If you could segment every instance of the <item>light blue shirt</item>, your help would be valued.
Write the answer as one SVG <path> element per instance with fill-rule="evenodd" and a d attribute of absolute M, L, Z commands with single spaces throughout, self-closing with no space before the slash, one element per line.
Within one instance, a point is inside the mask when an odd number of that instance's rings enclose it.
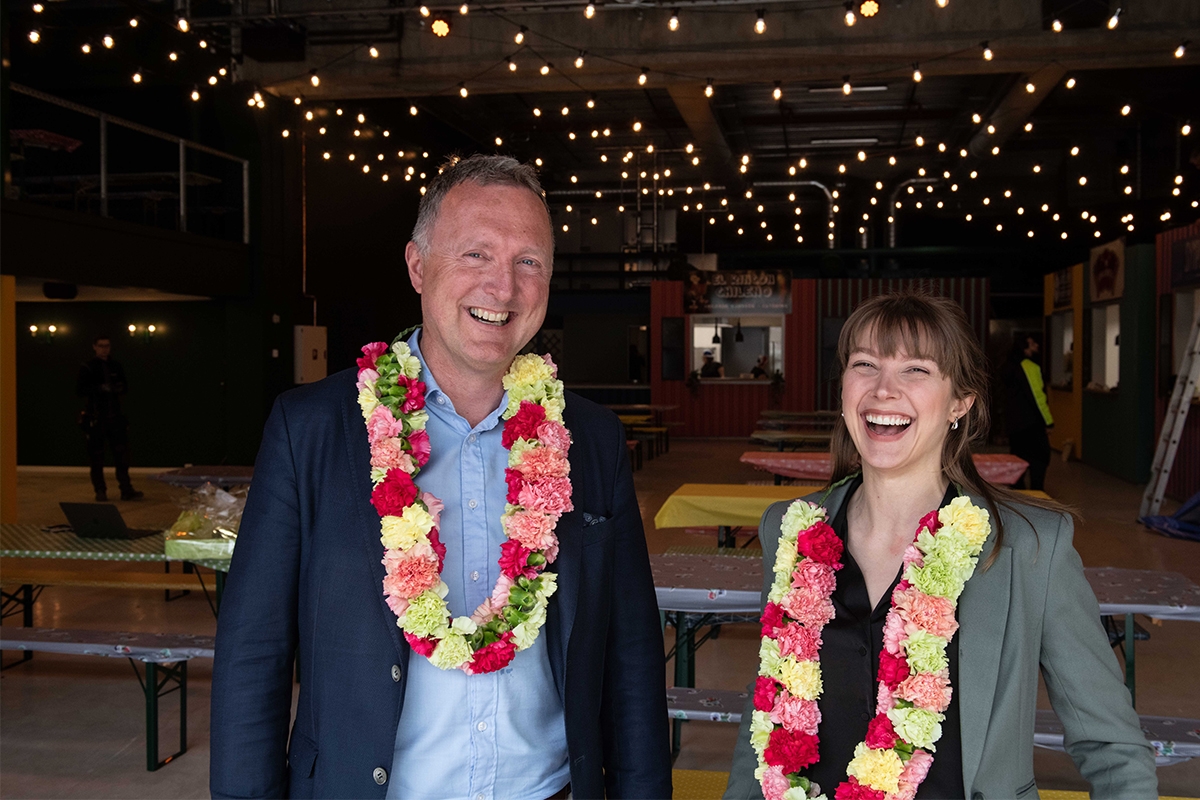
<path fill-rule="evenodd" d="M 415 652 L 409 658 L 405 701 L 397 731 L 387 798 L 408 800 L 462 798 L 469 800 L 544 800 L 562 789 L 570 779 L 563 707 L 553 681 L 544 628 L 533 646 L 518 653 L 508 667 L 493 673 L 469 676 L 460 670 L 440 670 Z M 456 413 L 451 399 L 440 390 L 419 349 L 419 329 L 407 342 L 423 366 L 431 457 L 416 479 L 419 487 L 445 502 L 438 531 L 447 550 L 442 577 L 450 590 L 446 600 L 453 616 L 470 615 L 491 593 L 499 576 L 498 557 L 505 538 L 500 522 L 507 491 L 504 475 L 508 453 L 502 446 L 501 414 L 507 403 L 507 393 L 494 411 L 474 427 Z"/>

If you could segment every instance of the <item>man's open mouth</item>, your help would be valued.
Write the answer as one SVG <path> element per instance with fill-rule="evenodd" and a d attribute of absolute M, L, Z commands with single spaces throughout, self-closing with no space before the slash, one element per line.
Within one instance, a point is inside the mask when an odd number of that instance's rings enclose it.
<path fill-rule="evenodd" d="M 866 413 L 865 418 L 867 428 L 873 433 L 880 436 L 898 435 L 908 428 L 912 422 L 912 418 L 904 415 L 894 414 L 884 414 Z"/>
<path fill-rule="evenodd" d="M 493 312 L 478 308 L 469 308 L 469 314 L 475 319 L 483 323 L 496 326 L 504 326 L 508 321 L 510 317 L 510 312 Z"/>

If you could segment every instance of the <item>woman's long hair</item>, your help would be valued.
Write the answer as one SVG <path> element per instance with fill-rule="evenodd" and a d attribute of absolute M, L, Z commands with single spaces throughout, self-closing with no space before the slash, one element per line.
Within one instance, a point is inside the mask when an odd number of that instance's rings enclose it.
<path fill-rule="evenodd" d="M 932 360 L 949 380 L 956 398 L 976 397 L 970 409 L 947 434 L 942 453 L 942 469 L 946 478 L 963 489 L 984 498 L 990 511 L 996 531 L 996 545 L 983 564 L 985 570 L 993 563 L 1003 542 L 1004 532 L 998 508 L 1003 505 L 1024 518 L 1019 505 L 1028 505 L 1071 516 L 1071 509 L 1055 501 L 1022 495 L 1003 487 L 993 485 L 982 479 L 973 461 L 970 444 L 986 438 L 990 420 L 987 360 L 962 308 L 952 300 L 922 292 L 906 291 L 872 297 L 861 303 L 846 321 L 839 337 L 837 352 L 841 375 L 846 370 L 850 354 L 857 345 L 868 343 L 875 352 L 888 357 L 900 352 L 912 357 Z M 831 485 L 861 469 L 861 459 L 842 417 L 838 418 L 831 439 L 832 466 Z"/>

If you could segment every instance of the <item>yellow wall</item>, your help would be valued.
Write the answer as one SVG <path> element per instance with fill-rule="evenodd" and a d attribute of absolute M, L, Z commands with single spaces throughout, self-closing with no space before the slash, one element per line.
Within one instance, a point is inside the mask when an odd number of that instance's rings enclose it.
<path fill-rule="evenodd" d="M 1048 434 L 1052 448 L 1061 451 L 1068 441 L 1073 442 L 1072 457 L 1078 459 L 1082 451 L 1083 337 L 1084 288 L 1083 283 L 1084 271 L 1082 263 L 1070 268 L 1072 280 L 1072 296 L 1071 309 L 1073 313 L 1074 345 L 1072 357 L 1073 388 L 1069 391 L 1052 388 L 1047 384 L 1048 403 L 1056 425 Z M 1054 312 L 1054 274 L 1049 274 L 1044 277 L 1044 313 L 1047 318 Z M 1049 363 L 1049 342 L 1043 349 Z"/>
<path fill-rule="evenodd" d="M 16 480 L 17 426 L 16 422 L 15 289 L 15 277 L 3 274 L 0 278 L 0 522 L 13 523 L 17 521 Z"/>

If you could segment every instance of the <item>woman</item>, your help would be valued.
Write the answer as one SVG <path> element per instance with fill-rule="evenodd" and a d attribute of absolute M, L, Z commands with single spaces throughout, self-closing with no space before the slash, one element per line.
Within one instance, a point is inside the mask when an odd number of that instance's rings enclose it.
<path fill-rule="evenodd" d="M 988 428 L 986 361 L 961 308 L 948 299 L 902 293 L 868 299 L 849 317 L 837 344 L 842 373 L 842 415 L 832 439 L 834 466 L 830 489 L 794 503 L 775 503 L 760 522 L 764 554 L 764 606 L 759 675 L 742 721 L 726 798 L 823 796 L 833 799 L 1037 797 L 1032 755 L 1039 666 L 1065 733 L 1066 748 L 1097 797 L 1155 798 L 1157 789 L 1153 751 L 1143 736 L 1100 622 L 1099 609 L 1071 543 L 1072 519 L 1060 505 L 1018 495 L 983 482 L 974 466 L 968 444 Z"/>

